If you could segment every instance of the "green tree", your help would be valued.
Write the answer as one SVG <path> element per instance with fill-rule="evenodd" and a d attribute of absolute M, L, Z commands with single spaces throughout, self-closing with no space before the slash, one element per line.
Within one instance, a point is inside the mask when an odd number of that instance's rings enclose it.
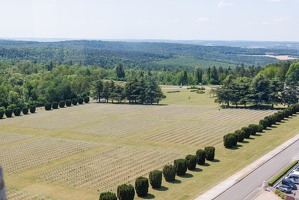
<path fill-rule="evenodd" d="M 117 194 L 118 200 L 133 200 L 135 195 L 134 187 L 130 184 L 129 185 L 125 184 L 124 184 L 117 186 Z"/>
<path fill-rule="evenodd" d="M 201 149 L 198 149 L 196 152 L 197 160 L 197 164 L 202 165 L 206 164 L 205 163 L 206 158 L 205 151 Z"/>
<path fill-rule="evenodd" d="M 151 171 L 149 175 L 150 185 L 151 183 L 152 188 L 159 188 L 161 187 L 162 179 L 162 171 L 156 170 L 152 171 Z"/>
<path fill-rule="evenodd" d="M 98 99 L 99 103 L 100 102 L 101 96 L 103 92 L 103 86 L 104 88 L 103 83 L 101 80 L 96 80 L 93 84 L 93 91 L 94 97 Z"/>
<path fill-rule="evenodd" d="M 100 194 L 100 196 L 99 200 L 117 200 L 116 194 L 111 192 L 104 192 Z"/>
<path fill-rule="evenodd" d="M 170 165 L 166 165 L 163 167 L 163 171 L 162 172 L 164 177 L 167 182 L 170 182 L 175 180 L 176 170 L 174 166 Z"/>
<path fill-rule="evenodd" d="M 118 63 L 115 68 L 115 70 L 117 78 L 119 78 L 120 79 L 125 77 L 124 67 L 122 63 Z"/>
<path fill-rule="evenodd" d="M 298 95 L 297 86 L 296 75 L 293 73 L 292 73 L 288 75 L 285 81 L 285 85 L 282 92 L 281 91 L 282 99 L 283 104 L 289 106 L 298 102 Z"/>
<path fill-rule="evenodd" d="M 177 159 L 175 160 L 174 161 L 174 165 L 177 175 L 181 176 L 186 174 L 187 168 L 187 163 L 186 159 Z"/>
<path fill-rule="evenodd" d="M 144 196 L 146 196 L 148 193 L 148 188 L 149 186 L 148 179 L 144 177 L 138 177 L 137 179 L 136 177 L 135 184 L 135 188 L 136 192 L 139 197 Z"/>

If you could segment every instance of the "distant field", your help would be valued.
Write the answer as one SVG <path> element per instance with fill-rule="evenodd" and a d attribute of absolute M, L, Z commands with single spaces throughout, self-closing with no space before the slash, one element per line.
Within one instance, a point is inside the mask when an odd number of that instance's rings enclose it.
<path fill-rule="evenodd" d="M 203 68 L 204 69 L 213 66 L 219 67 L 221 66 L 224 68 L 233 67 L 233 68 L 238 65 L 234 63 L 225 62 L 200 59 L 196 59 L 191 57 L 185 56 L 178 56 L 177 58 L 163 59 L 165 60 L 150 62 L 149 64 L 155 65 L 156 64 L 163 66 L 164 65 L 170 65 L 176 67 L 176 66 L 181 67 L 195 67 L 199 66 Z"/>
<path fill-rule="evenodd" d="M 207 189 L 243 166 L 253 161 L 259 156 L 273 148 L 280 142 L 284 141 L 294 133 L 295 125 L 287 126 L 281 122 L 281 127 L 285 127 L 284 139 L 275 138 L 279 132 L 274 129 L 259 136 L 255 136 L 236 151 L 224 149 L 222 143 L 223 135 L 252 123 L 257 123 L 262 118 L 275 112 L 274 110 L 224 109 L 219 110 L 219 107 L 210 96 L 208 91 L 204 94 L 197 94 L 184 88 L 164 86 L 164 92 L 168 97 L 158 105 L 137 105 L 94 103 L 49 111 L 38 109 L 37 113 L 13 118 L 0 120 L 0 163 L 4 168 L 6 184 L 9 188 L 8 199 L 21 199 L 21 195 L 34 199 L 98 199 L 100 192 L 111 191 L 115 192 L 117 186 L 123 183 L 133 183 L 137 176 L 147 176 L 150 171 L 156 169 L 161 170 L 165 164 L 172 163 L 174 159 L 182 158 L 189 154 L 194 154 L 197 149 L 212 145 L 216 147 L 216 161 L 203 166 L 192 172 L 188 172 L 187 177 L 178 177 L 176 183 L 168 183 L 164 181 L 162 190 L 156 190 L 150 189 L 150 198 L 161 199 L 192 199 Z M 241 163 L 237 163 L 230 156 L 239 156 L 243 152 Z M 166 93 L 172 90 L 180 90 L 176 93 Z M 266 142 L 274 140 L 270 144 Z"/>

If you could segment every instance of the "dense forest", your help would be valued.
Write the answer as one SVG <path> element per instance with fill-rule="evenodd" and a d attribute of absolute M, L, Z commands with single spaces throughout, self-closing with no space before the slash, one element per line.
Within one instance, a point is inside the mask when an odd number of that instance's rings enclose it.
<path fill-rule="evenodd" d="M 267 54 L 276 55 L 287 55 L 299 57 L 298 49 L 252 48 L 248 48 L 224 46 L 208 46 L 200 45 L 157 42 L 129 42 L 95 41 L 81 40 L 71 41 L 49 42 L 16 41 L 8 40 L 0 40 L 0 58 L 3 60 L 12 60 L 16 62 L 24 60 L 28 60 L 34 63 L 50 64 L 51 60 L 54 64 L 67 64 L 71 65 L 74 63 L 85 65 L 96 65 L 106 69 L 112 69 L 119 61 L 127 67 L 140 69 L 157 70 L 162 68 L 166 70 L 171 71 L 177 67 L 181 69 L 186 69 L 191 72 L 195 66 L 200 65 L 203 69 L 210 66 L 223 67 L 234 67 L 243 64 L 247 66 L 251 65 L 258 66 L 262 66 L 266 64 L 278 62 L 277 59 L 263 56 Z M 182 58 L 185 62 L 179 62 Z"/>

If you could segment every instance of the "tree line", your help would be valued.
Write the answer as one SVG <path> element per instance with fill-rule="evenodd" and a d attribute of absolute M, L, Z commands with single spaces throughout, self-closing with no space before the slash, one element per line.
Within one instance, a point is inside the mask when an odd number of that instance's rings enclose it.
<path fill-rule="evenodd" d="M 231 103 L 236 106 L 240 105 L 244 105 L 245 109 L 248 104 L 252 104 L 256 106 L 263 104 L 272 104 L 272 108 L 274 104 L 281 104 L 289 106 L 298 102 L 298 92 L 297 88 L 299 79 L 299 61 L 293 61 L 295 62 L 282 63 L 279 65 L 269 65 L 264 68 L 253 78 L 245 76 L 236 76 L 230 75 L 226 77 L 223 81 L 223 85 L 216 90 L 217 98 L 218 103 L 224 104 L 229 107 Z"/>

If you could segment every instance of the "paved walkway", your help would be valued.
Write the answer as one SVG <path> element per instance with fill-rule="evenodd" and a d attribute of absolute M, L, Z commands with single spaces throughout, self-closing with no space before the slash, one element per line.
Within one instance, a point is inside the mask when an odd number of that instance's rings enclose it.
<path fill-rule="evenodd" d="M 228 189 L 234 185 L 252 172 L 258 168 L 273 157 L 282 151 L 290 145 L 296 141 L 299 140 L 299 134 L 298 134 L 278 147 L 268 153 L 249 165 L 220 183 L 196 198 L 195 200 L 211 200 L 215 198 Z"/>

